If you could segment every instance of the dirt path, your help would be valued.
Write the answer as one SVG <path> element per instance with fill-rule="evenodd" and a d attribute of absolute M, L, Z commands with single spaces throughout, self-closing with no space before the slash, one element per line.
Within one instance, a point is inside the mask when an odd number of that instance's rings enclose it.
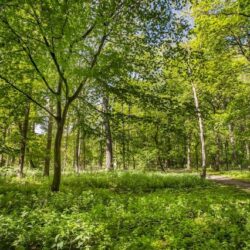
<path fill-rule="evenodd" d="M 218 175 L 208 175 L 207 178 L 209 180 L 211 180 L 220 184 L 225 185 L 235 186 L 236 187 L 244 190 L 248 192 L 250 192 L 250 182 L 249 182 L 242 180 L 232 179 L 229 177 Z"/>

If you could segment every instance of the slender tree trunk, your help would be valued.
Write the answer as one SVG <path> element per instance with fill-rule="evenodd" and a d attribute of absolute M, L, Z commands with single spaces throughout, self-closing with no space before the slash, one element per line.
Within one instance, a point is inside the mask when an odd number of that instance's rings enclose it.
<path fill-rule="evenodd" d="M 3 129 L 2 144 L 4 147 L 5 145 L 5 144 L 7 133 L 7 127 L 6 125 Z M 5 161 L 4 157 L 4 153 L 1 153 L 0 158 L 0 167 L 4 166 Z"/>
<path fill-rule="evenodd" d="M 80 146 L 80 129 L 78 126 L 76 136 L 75 152 L 75 169 L 76 173 L 78 173 L 79 175 L 80 171 L 80 149 L 81 151 Z"/>
<path fill-rule="evenodd" d="M 134 156 L 134 154 L 132 158 L 133 162 L 133 168 L 135 171 L 136 167 L 136 162 Z"/>
<path fill-rule="evenodd" d="M 122 160 L 123 170 L 128 170 L 126 163 L 126 149 L 125 134 L 125 128 L 124 113 L 124 105 L 122 102 Z"/>
<path fill-rule="evenodd" d="M 18 175 L 21 177 L 23 177 L 23 172 L 25 160 L 25 156 L 27 143 L 27 138 L 29 126 L 29 122 L 30 106 L 30 101 L 27 101 L 26 108 L 25 106 L 24 119 L 23 123 L 21 126 L 21 139 L 20 150 L 19 167 L 19 171 Z"/>
<path fill-rule="evenodd" d="M 33 158 L 32 148 L 28 147 L 27 146 L 26 153 L 29 158 L 29 167 L 34 169 L 36 168 L 36 164 L 34 163 Z M 29 129 L 29 134 L 31 138 L 34 136 L 35 132 L 35 123 L 34 120 L 31 124 L 31 125 Z"/>
<path fill-rule="evenodd" d="M 113 164 L 113 146 L 111 130 L 110 125 L 109 116 L 108 118 L 109 110 L 109 98 L 106 96 L 104 96 L 103 99 L 103 104 L 104 120 L 104 124 L 106 139 L 106 168 L 109 172 L 110 171 L 114 169 Z"/>
<path fill-rule="evenodd" d="M 114 163 L 113 164 L 115 169 L 119 169 L 120 167 L 119 160 L 117 156 L 117 154 L 115 155 L 113 155 L 113 161 Z M 113 148 L 115 149 L 114 152 L 118 152 L 118 144 L 115 140 L 113 143 Z"/>
<path fill-rule="evenodd" d="M 235 165 L 237 160 L 236 151 L 235 144 L 235 140 L 233 130 L 233 129 L 231 122 L 228 126 L 229 132 L 229 141 L 231 145 L 232 153 L 232 161 L 233 165 Z"/>
<path fill-rule="evenodd" d="M 3 166 L 5 161 L 4 156 L 3 152 L 2 154 L 1 152 L 0 159 L 0 167 L 2 167 Z"/>
<path fill-rule="evenodd" d="M 225 144 L 225 150 L 226 164 L 226 169 L 228 172 L 229 168 L 228 155 L 228 142 L 226 139 Z"/>
<path fill-rule="evenodd" d="M 45 159 L 44 170 L 43 175 L 45 176 L 49 176 L 50 170 L 51 154 L 52 141 L 53 127 L 53 117 L 51 116 L 49 116 L 47 131 L 47 137 L 46 154 Z M 50 109 L 52 113 L 52 108 L 50 108 Z"/>
<path fill-rule="evenodd" d="M 190 142 L 190 138 L 188 138 L 187 141 L 187 161 L 186 166 L 187 170 L 191 170 L 191 153 Z"/>
<path fill-rule="evenodd" d="M 202 178 L 206 178 L 206 159 L 205 144 L 204 129 L 203 125 L 203 121 L 199 105 L 199 101 L 198 99 L 195 85 L 192 82 L 192 87 L 194 100 L 196 111 L 198 119 L 200 134 L 201 149 L 202 163 L 202 171 L 201 176 Z"/>
<path fill-rule="evenodd" d="M 157 162 L 160 167 L 161 170 L 165 172 L 164 163 L 163 165 L 162 158 L 160 152 L 159 139 L 158 141 L 159 127 L 160 126 L 156 125 L 156 131 L 154 137 L 155 144 L 157 152 Z"/>
<path fill-rule="evenodd" d="M 13 155 L 12 156 L 7 158 L 6 166 L 10 166 L 8 165 L 14 166 L 16 163 L 16 157 L 17 156 Z"/>
<path fill-rule="evenodd" d="M 86 134 L 83 130 L 82 141 L 82 156 L 83 154 L 82 161 L 82 169 L 85 170 L 86 170 L 87 167 L 86 162 Z"/>
<path fill-rule="evenodd" d="M 198 142 L 195 146 L 195 156 L 196 168 L 198 172 L 199 166 L 199 159 L 198 148 L 199 144 Z"/>
<path fill-rule="evenodd" d="M 103 141 L 101 137 L 101 136 L 100 134 L 99 145 L 99 154 L 98 165 L 99 169 L 102 169 L 103 165 L 103 154 L 104 156 L 103 151 Z"/>
<path fill-rule="evenodd" d="M 128 118 L 129 116 L 128 123 L 128 127 L 127 138 L 128 136 L 127 143 L 127 165 L 129 169 L 131 162 L 130 164 L 131 160 L 131 153 L 132 153 L 130 149 L 130 129 L 131 131 L 130 124 L 131 110 L 131 106 L 129 103 L 128 108 Z"/>
<path fill-rule="evenodd" d="M 215 170 L 218 171 L 220 170 L 220 146 L 221 142 L 219 134 L 217 134 L 216 137 L 216 145 L 217 149 L 216 149 L 215 164 Z"/>
<path fill-rule="evenodd" d="M 68 148 L 69 132 L 69 118 L 66 125 L 66 134 L 65 139 L 64 152 L 64 156 L 63 167 L 63 171 L 65 170 L 68 162 Z M 73 161 L 73 168 L 75 164 L 74 163 Z"/>
<path fill-rule="evenodd" d="M 250 165 L 250 153 L 249 144 L 247 141 L 245 144 L 246 150 L 246 154 L 247 166 L 249 169 Z"/>
<path fill-rule="evenodd" d="M 9 166 L 10 158 L 10 157 L 7 153 L 6 161 L 5 162 L 5 166 L 8 167 Z"/>

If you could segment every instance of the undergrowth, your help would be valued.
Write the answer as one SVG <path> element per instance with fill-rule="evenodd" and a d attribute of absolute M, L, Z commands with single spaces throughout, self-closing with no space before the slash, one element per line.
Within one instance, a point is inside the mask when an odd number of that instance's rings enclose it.
<path fill-rule="evenodd" d="M 57 193 L 50 193 L 49 188 L 49 183 L 47 179 L 35 176 L 21 180 L 13 177 L 0 178 L 0 249 L 115 249 L 119 250 L 126 249 L 218 249 L 250 249 L 250 207 L 249 194 L 227 187 L 221 187 L 202 180 L 196 176 L 188 174 L 172 175 L 135 173 L 97 173 L 93 174 L 82 174 L 78 176 L 63 176 L 61 191 Z"/>

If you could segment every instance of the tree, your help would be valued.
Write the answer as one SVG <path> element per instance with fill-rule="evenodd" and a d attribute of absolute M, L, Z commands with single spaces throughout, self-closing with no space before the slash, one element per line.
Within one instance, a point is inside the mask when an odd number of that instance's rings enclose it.
<path fill-rule="evenodd" d="M 173 11 L 166 1 L 105 1 L 55 1 L 48 0 L 42 1 L 29 0 L 24 2 L 14 1 L 10 4 L 6 1 L 1 6 L 0 20 L 1 24 L 1 51 L 5 51 L 0 55 L 3 62 L 0 74 L 0 79 L 24 95 L 55 119 L 56 125 L 54 148 L 54 174 L 51 191 L 59 191 L 61 176 L 61 146 L 64 127 L 69 108 L 81 92 L 85 85 L 92 77 L 99 59 L 102 55 L 106 43 L 110 43 L 114 37 L 116 42 L 121 41 L 121 45 L 128 47 L 137 45 L 134 40 L 126 39 L 131 35 L 136 37 L 143 33 L 145 42 L 157 43 L 159 37 L 164 38 L 163 32 L 170 29 L 165 25 L 172 22 Z M 20 82 L 28 76 L 29 72 L 35 75 L 36 82 L 42 87 L 31 95 L 23 90 L 20 86 Z M 56 104 L 56 114 L 52 113 L 38 97 L 42 93 L 49 91 L 49 96 Z"/>
<path fill-rule="evenodd" d="M 204 44 L 208 46 L 212 49 L 218 52 L 225 50 L 231 50 L 231 53 L 238 55 L 242 55 L 246 60 L 250 61 L 249 33 L 250 23 L 249 19 L 250 17 L 250 4 L 249 0 L 231 0 L 227 1 L 219 0 L 212 1 L 206 0 L 200 1 L 193 1 L 192 8 L 193 15 L 195 19 L 196 27 L 196 34 L 203 40 Z"/>
<path fill-rule="evenodd" d="M 51 153 L 52 144 L 53 128 L 53 117 L 50 115 L 48 115 L 47 122 L 47 138 L 46 149 L 46 153 L 44 165 L 44 170 L 43 175 L 45 176 L 49 176 L 50 171 Z M 52 101 L 48 100 L 48 104 L 50 112 L 53 113 L 53 105 Z"/>

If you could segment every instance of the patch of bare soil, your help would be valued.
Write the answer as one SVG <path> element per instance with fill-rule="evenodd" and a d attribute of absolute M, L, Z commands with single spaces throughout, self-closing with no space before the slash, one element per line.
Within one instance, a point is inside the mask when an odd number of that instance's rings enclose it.
<path fill-rule="evenodd" d="M 227 185 L 234 186 L 238 188 L 242 189 L 248 192 L 250 192 L 250 182 L 245 181 L 243 180 L 233 179 L 229 177 L 217 175 L 208 175 L 207 178 L 209 180 L 211 180 L 215 182 L 223 185 Z"/>

